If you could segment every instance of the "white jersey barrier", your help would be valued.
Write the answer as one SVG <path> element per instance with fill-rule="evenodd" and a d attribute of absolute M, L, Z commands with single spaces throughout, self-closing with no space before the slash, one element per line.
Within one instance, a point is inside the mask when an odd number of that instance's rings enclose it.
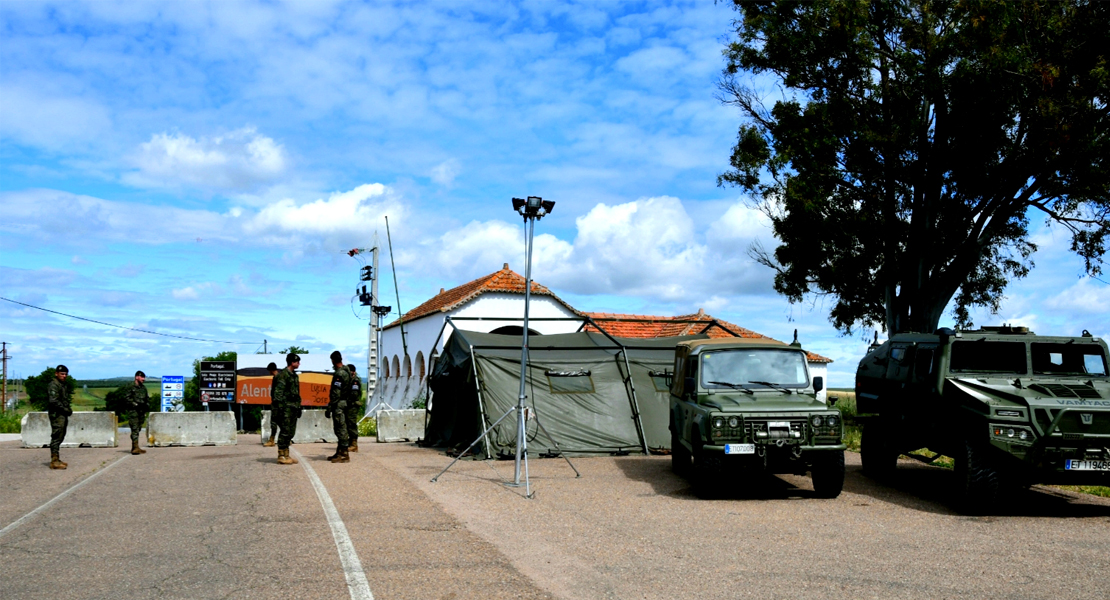
<path fill-rule="evenodd" d="M 295 433 L 292 442 L 301 444 L 322 442 L 329 443 L 337 443 L 337 437 L 334 432 L 332 420 L 325 417 L 323 409 L 305 409 L 298 420 Z M 262 413 L 261 433 L 262 442 L 265 443 L 270 437 L 272 412 L 265 409 Z"/>
<path fill-rule="evenodd" d="M 69 417 L 65 438 L 61 446 L 63 448 L 88 447 L 118 447 L 117 418 L 114 412 L 84 412 L 75 412 Z M 51 429 L 48 412 L 29 412 L 21 419 L 21 428 L 22 448 L 44 448 L 50 445 Z"/>
<path fill-rule="evenodd" d="M 226 411 L 214 412 L 165 412 L 151 413 L 148 418 L 147 428 L 149 445 L 158 447 L 177 446 L 236 445 L 237 441 L 236 422 L 234 413 Z"/>
<path fill-rule="evenodd" d="M 407 409 L 403 410 L 382 410 L 377 413 L 377 442 L 385 442 L 416 441 L 424 439 L 425 409 Z"/>

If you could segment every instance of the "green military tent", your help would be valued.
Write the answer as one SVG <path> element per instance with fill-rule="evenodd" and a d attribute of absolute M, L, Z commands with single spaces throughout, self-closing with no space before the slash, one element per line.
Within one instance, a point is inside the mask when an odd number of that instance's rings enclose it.
<path fill-rule="evenodd" d="M 529 361 L 526 378 L 527 406 L 534 415 L 527 424 L 529 454 L 550 455 L 557 451 L 538 425 L 548 432 L 563 452 L 581 454 L 669 451 L 670 435 L 668 427 L 669 377 L 674 365 L 674 346 L 681 341 L 708 337 L 704 335 L 647 339 L 617 338 L 600 333 L 579 332 L 569 334 L 529 335 Z M 455 329 L 434 365 L 428 384 L 432 393 L 423 445 L 462 450 L 518 403 L 522 336 L 484 333 Z M 483 458 L 506 457 L 515 452 L 517 424 L 515 415 L 504 420 L 483 437 L 472 452 Z"/>

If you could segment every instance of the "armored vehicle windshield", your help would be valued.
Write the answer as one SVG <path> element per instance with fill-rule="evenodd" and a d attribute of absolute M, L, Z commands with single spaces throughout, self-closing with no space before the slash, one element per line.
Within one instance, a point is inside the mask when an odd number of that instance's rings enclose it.
<path fill-rule="evenodd" d="M 754 348 L 709 351 L 701 353 L 701 386 L 706 389 L 718 389 L 738 386 L 751 387 L 806 388 L 809 384 L 804 353 L 793 349 L 781 349 Z"/>
<path fill-rule="evenodd" d="M 972 340 L 954 342 L 951 351 L 950 372 L 996 373 L 1014 375 L 1023 375 L 1027 373 L 1026 354 L 1026 344 L 1022 341 Z"/>
<path fill-rule="evenodd" d="M 1066 376 L 1107 376 L 1107 362 L 1101 346 L 1097 344 L 1069 343 L 1041 343 L 1033 342 L 1031 346 L 1031 360 L 1034 374 Z"/>

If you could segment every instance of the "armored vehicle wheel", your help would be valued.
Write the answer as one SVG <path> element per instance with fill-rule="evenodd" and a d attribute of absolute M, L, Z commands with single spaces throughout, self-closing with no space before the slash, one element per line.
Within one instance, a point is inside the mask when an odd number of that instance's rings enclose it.
<path fill-rule="evenodd" d="M 819 457 L 814 460 L 812 468 L 812 483 L 816 498 L 834 498 L 840 495 L 843 488 L 845 473 L 845 460 L 843 451 L 834 451 L 830 452 L 821 452 Z"/>
<path fill-rule="evenodd" d="M 977 514 L 991 510 L 998 497 L 1002 479 L 999 467 L 987 448 L 981 444 L 965 440 L 955 461 L 954 473 L 956 477 L 956 503 L 962 512 Z"/>
<path fill-rule="evenodd" d="M 863 472 L 866 476 L 879 480 L 890 478 L 895 473 L 899 453 L 890 442 L 888 430 L 881 421 L 873 421 L 865 425 L 862 435 L 860 452 Z"/>
<path fill-rule="evenodd" d="M 681 442 L 680 436 L 676 432 L 672 431 L 671 436 L 671 445 L 672 471 L 683 478 L 689 476 L 691 469 L 691 457 L 690 453 Z"/>

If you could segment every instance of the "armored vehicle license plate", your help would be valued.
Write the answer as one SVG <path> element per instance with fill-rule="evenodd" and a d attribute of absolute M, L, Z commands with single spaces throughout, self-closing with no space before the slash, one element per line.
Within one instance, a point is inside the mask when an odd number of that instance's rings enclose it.
<path fill-rule="evenodd" d="M 740 454 L 755 454 L 755 444 L 725 444 L 725 455 Z"/>
<path fill-rule="evenodd" d="M 1104 460 L 1072 460 L 1070 459 L 1065 461 L 1065 470 L 1110 471 L 1110 461 Z"/>

